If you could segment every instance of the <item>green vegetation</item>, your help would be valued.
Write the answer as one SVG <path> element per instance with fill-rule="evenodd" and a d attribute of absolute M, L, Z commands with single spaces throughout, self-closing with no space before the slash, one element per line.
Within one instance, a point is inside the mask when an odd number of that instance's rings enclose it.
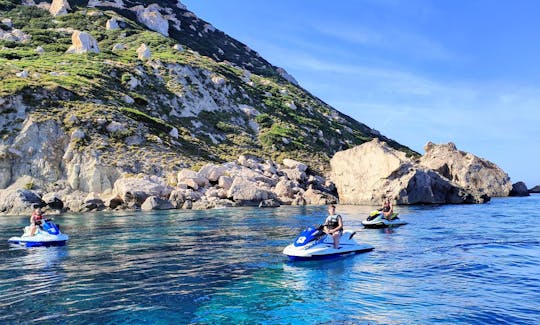
<path fill-rule="evenodd" d="M 14 1 L 0 0 L 1 17 L 11 18 L 14 26 L 31 36 L 29 42 L 0 41 L 0 97 L 21 95 L 29 113 L 42 121 L 52 119 L 62 124 L 68 134 L 80 128 L 88 136 L 73 143 L 77 150 L 91 149 L 103 153 L 102 158 L 106 163 L 131 169 L 125 162 L 135 157 L 149 168 L 173 170 L 185 165 L 200 166 L 207 161 L 223 161 L 236 159 L 238 155 L 247 153 L 278 160 L 288 157 L 302 160 L 320 170 L 327 168 L 329 159 L 335 151 L 368 141 L 375 136 L 370 128 L 337 112 L 304 90 L 285 81 L 270 64 L 239 42 L 218 31 L 197 35 L 205 29 L 203 21 L 182 15 L 182 32 L 171 27 L 169 38 L 147 29 L 136 21 L 135 13 L 126 9 L 109 8 L 105 11 L 87 8 L 84 0 L 69 1 L 74 12 L 54 18 L 46 11 L 37 7 L 17 5 Z M 71 43 L 72 29 L 89 32 L 98 42 L 101 52 L 78 55 L 65 53 Z M 18 133 L 14 131 L 23 122 L 12 120 L 0 133 L 1 139 L 8 140 Z M 108 18 L 122 16 L 123 28 L 109 31 L 104 28 Z M 136 50 L 143 42 L 151 49 L 151 60 L 138 60 Z M 241 104 L 253 107 L 261 114 L 248 116 L 238 109 Z M 114 121 L 126 126 L 122 131 L 108 132 L 105 126 Z M 410 154 L 417 154 L 394 141 L 381 137 L 389 144 Z M 212 75 L 222 77 L 226 82 L 216 85 L 211 80 Z M 129 82 L 133 76 L 141 85 L 130 90 Z M 112 51 L 114 44 L 124 44 L 125 50 Z M 15 75 L 24 70 L 29 71 L 26 78 Z M 258 132 L 252 131 L 252 119 L 258 124 Z M 180 43 L 184 51 L 173 50 L 173 45 Z M 169 134 L 175 127 L 178 131 L 178 138 Z M 35 52 L 37 46 L 43 47 L 44 53 Z M 208 109 L 200 111 L 199 106 L 209 105 Z M 126 95 L 133 99 L 133 103 L 126 99 Z M 189 28 L 191 23 L 198 32 Z M 3 31 L 10 29 L 2 24 Z M 8 116 L 8 109 L 1 114 Z"/>

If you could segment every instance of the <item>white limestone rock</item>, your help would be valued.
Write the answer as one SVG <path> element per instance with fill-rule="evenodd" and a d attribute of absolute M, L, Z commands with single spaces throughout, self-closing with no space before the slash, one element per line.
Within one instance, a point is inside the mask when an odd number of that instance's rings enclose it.
<path fill-rule="evenodd" d="M 89 53 L 99 53 L 100 51 L 96 40 L 88 33 L 75 30 L 72 35 L 72 44 L 66 53 L 78 54 Z"/>
<path fill-rule="evenodd" d="M 27 78 L 29 76 L 29 72 L 26 70 L 22 70 L 24 71 L 18 72 L 17 71 L 16 76 L 20 78 Z"/>
<path fill-rule="evenodd" d="M 31 35 L 25 33 L 18 29 L 14 29 L 10 31 L 4 31 L 0 28 L 0 40 L 10 41 L 23 43 L 28 43 L 31 39 Z"/>
<path fill-rule="evenodd" d="M 52 16 L 56 17 L 66 15 L 68 10 L 72 11 L 71 10 L 70 6 L 67 0 L 53 0 L 51 5 L 50 6 L 49 11 Z"/>
<path fill-rule="evenodd" d="M 442 203 L 482 203 L 488 201 L 489 197 L 473 189 L 465 189 L 443 177 L 436 172 L 418 164 L 403 153 L 390 147 L 384 142 L 375 139 L 359 146 L 336 153 L 331 160 L 332 179 L 336 185 L 341 204 L 374 204 L 379 205 L 386 197 L 398 204 Z"/>
<path fill-rule="evenodd" d="M 296 169 L 300 171 L 301 172 L 306 172 L 306 171 L 308 168 L 309 167 L 305 164 L 295 160 L 287 158 L 286 157 L 283 161 L 283 165 L 288 168 L 291 169 Z"/>
<path fill-rule="evenodd" d="M 127 104 L 133 104 L 135 102 L 133 98 L 130 96 L 126 94 L 122 97 L 122 100 Z"/>
<path fill-rule="evenodd" d="M 151 52 L 149 48 L 146 44 L 143 43 L 137 48 L 136 52 L 140 60 L 146 60 L 150 58 L 151 58 Z"/>
<path fill-rule="evenodd" d="M 12 20 L 9 18 L 2 18 L 0 22 L 4 25 L 9 28 L 12 28 L 13 27 Z"/>
<path fill-rule="evenodd" d="M 106 25 L 106 30 L 115 30 L 120 28 L 118 24 L 118 21 L 114 17 L 107 20 Z"/>
<path fill-rule="evenodd" d="M 140 5 L 131 9 L 136 11 L 138 21 L 143 24 L 148 28 L 161 34 L 168 37 L 169 35 L 168 31 L 169 27 L 168 20 L 164 18 L 160 12 L 160 6 L 156 4 L 152 4 L 145 8 L 144 6 Z"/>
<path fill-rule="evenodd" d="M 126 49 L 125 45 L 120 43 L 116 43 L 113 47 L 112 50 L 113 52 L 125 50 Z"/>
<path fill-rule="evenodd" d="M 171 202 L 169 200 L 165 199 L 155 196 L 149 196 L 143 203 L 141 206 L 141 210 L 145 211 L 156 210 L 166 210 L 173 209 L 175 208 Z"/>
<path fill-rule="evenodd" d="M 124 175 L 114 182 L 114 188 L 113 193 L 119 196 L 125 203 L 132 202 L 141 204 L 150 196 L 154 196 L 164 198 L 168 198 L 173 189 L 164 183 L 164 181 L 156 177 L 144 175 L 139 175 L 135 177 L 131 177 L 127 175 Z"/>
<path fill-rule="evenodd" d="M 495 164 L 485 159 L 480 158 L 472 154 L 458 150 L 454 143 L 442 144 L 435 144 L 430 142 L 424 147 L 425 152 L 420 161 L 420 165 L 433 170 L 437 172 L 441 175 L 464 188 L 471 189 L 484 193 L 491 197 L 503 197 L 508 196 L 513 187 L 509 175 Z"/>
<path fill-rule="evenodd" d="M 173 127 L 169 133 L 169 134 L 172 138 L 177 139 L 179 138 L 179 132 L 177 128 L 175 127 Z"/>

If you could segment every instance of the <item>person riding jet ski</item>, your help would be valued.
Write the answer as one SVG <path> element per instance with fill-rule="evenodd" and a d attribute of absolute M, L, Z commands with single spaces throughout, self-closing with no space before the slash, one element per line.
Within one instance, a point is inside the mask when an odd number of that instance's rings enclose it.
<path fill-rule="evenodd" d="M 328 210 L 329 214 L 325 221 L 324 226 L 324 232 L 329 235 L 333 237 L 333 245 L 335 249 L 339 249 L 339 244 L 340 238 L 343 232 L 343 225 L 342 216 L 335 214 L 335 209 L 336 209 L 334 205 L 329 205 Z"/>
<path fill-rule="evenodd" d="M 385 219 L 389 220 L 390 222 L 393 218 L 394 220 L 397 216 L 397 214 L 394 214 L 393 209 L 393 207 L 389 199 L 387 199 L 383 202 L 383 206 L 380 210 L 382 213 Z"/>
<path fill-rule="evenodd" d="M 34 236 L 36 232 L 37 228 L 41 226 L 42 222 L 45 218 L 44 214 L 40 208 L 37 208 L 33 213 L 30 218 L 30 236 Z"/>

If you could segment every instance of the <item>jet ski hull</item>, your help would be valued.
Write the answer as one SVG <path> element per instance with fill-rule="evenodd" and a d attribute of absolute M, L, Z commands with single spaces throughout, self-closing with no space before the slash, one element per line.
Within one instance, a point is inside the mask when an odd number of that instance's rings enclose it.
<path fill-rule="evenodd" d="M 47 247 L 52 246 L 64 246 L 69 238 L 66 234 L 61 234 L 57 236 L 46 236 L 40 235 L 30 236 L 12 237 L 8 239 L 9 244 L 19 245 L 27 247 L 39 247 L 43 246 Z"/>
<path fill-rule="evenodd" d="M 333 238 L 329 236 L 325 235 L 318 240 L 313 241 L 305 245 L 291 244 L 284 248 L 283 254 L 287 255 L 290 260 L 297 261 L 331 259 L 346 255 L 358 254 L 368 252 L 374 249 L 372 245 L 357 242 L 352 238 L 355 233 L 350 231 L 344 231 L 340 239 L 340 244 L 338 249 L 333 248 Z"/>
<path fill-rule="evenodd" d="M 363 226 L 366 228 L 374 229 L 387 228 L 402 226 L 407 224 L 408 223 L 399 219 L 387 220 L 386 219 L 377 217 L 376 219 L 370 221 L 366 220 L 362 222 Z"/>
<path fill-rule="evenodd" d="M 23 236 L 17 236 L 9 238 L 8 241 L 9 244 L 18 245 L 26 247 L 55 246 L 64 246 L 69 238 L 69 236 L 60 232 L 59 226 L 55 224 L 50 220 L 45 220 L 43 224 L 39 227 L 37 227 L 35 235 L 31 236 L 30 235 L 31 228 L 28 226 L 24 228 Z"/>
<path fill-rule="evenodd" d="M 374 247 L 366 244 L 364 245 L 355 245 L 358 247 L 342 249 L 345 248 L 342 246 L 338 249 L 334 249 L 332 245 L 327 245 L 327 249 L 323 252 L 319 251 L 319 252 L 314 251 L 305 253 L 306 252 L 300 252 L 292 249 L 291 245 L 287 246 L 283 252 L 292 261 L 298 261 L 319 260 L 332 259 L 337 258 L 343 256 L 364 253 L 374 250 Z"/>

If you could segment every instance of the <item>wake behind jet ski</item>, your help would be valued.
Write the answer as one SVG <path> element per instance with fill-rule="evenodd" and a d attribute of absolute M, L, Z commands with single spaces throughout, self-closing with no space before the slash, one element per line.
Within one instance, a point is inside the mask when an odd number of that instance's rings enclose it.
<path fill-rule="evenodd" d="M 407 224 L 408 223 L 398 218 L 398 213 L 392 213 L 390 216 L 386 217 L 384 215 L 380 210 L 374 210 L 367 219 L 361 222 L 365 228 L 384 228 L 395 227 Z"/>
<path fill-rule="evenodd" d="M 31 232 L 31 226 L 26 226 L 24 229 L 23 235 L 9 238 L 8 242 L 11 244 L 15 244 L 20 245 L 27 247 L 50 246 L 61 246 L 65 245 L 69 237 L 68 235 L 61 233 L 59 226 L 57 224 L 53 223 L 51 219 L 46 219 L 42 222 L 41 226 L 36 228 L 36 232 L 32 237 Z"/>
<path fill-rule="evenodd" d="M 293 243 L 289 245 L 283 250 L 283 254 L 287 255 L 290 260 L 311 260 L 335 258 L 344 255 L 360 253 L 371 251 L 375 248 L 369 244 L 359 243 L 352 237 L 357 233 L 349 230 L 344 230 L 339 242 L 339 248 L 334 248 L 332 236 L 327 235 L 323 230 L 324 225 L 316 227 L 309 227 L 302 231 Z"/>

